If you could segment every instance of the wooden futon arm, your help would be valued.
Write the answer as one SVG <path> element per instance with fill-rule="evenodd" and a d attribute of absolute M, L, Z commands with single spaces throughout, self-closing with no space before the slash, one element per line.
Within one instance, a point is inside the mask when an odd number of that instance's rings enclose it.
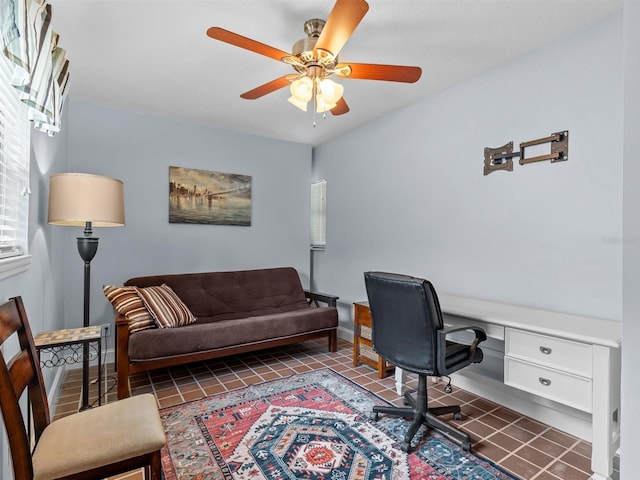
<path fill-rule="evenodd" d="M 326 304 L 331 307 L 336 307 L 337 305 L 338 296 L 315 292 L 305 289 L 304 292 L 306 297 L 309 303 L 315 302 L 317 306 L 317 302 L 322 302 Z"/>

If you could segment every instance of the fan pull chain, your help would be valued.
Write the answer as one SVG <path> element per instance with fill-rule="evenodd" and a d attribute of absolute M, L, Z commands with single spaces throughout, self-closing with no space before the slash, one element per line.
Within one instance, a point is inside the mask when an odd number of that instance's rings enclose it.
<path fill-rule="evenodd" d="M 316 128 L 317 124 L 316 123 L 317 101 L 317 85 L 315 81 L 314 80 L 313 87 L 313 128 Z"/>

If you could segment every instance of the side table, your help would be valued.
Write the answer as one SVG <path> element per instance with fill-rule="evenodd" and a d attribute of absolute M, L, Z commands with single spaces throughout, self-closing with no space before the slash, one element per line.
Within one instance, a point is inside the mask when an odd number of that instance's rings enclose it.
<path fill-rule="evenodd" d="M 378 378 L 384 378 L 393 371 L 395 367 L 389 364 L 373 350 L 372 337 L 372 326 L 370 309 L 368 303 L 358 302 L 354 304 L 354 330 L 353 353 L 353 365 L 356 366 L 361 362 L 373 367 L 378 371 Z"/>
<path fill-rule="evenodd" d="M 101 405 L 102 393 L 102 357 L 101 326 L 90 326 L 81 328 L 65 329 L 38 333 L 34 339 L 39 361 L 43 367 L 54 367 L 66 364 L 73 364 L 85 359 L 86 354 L 89 360 L 97 357 L 98 367 L 98 405 Z M 83 367 L 82 404 L 80 410 L 90 409 L 89 400 L 89 372 Z M 50 359 L 44 361 L 40 360 L 41 352 L 47 352 L 51 355 Z M 92 356 L 92 350 L 96 356 Z"/>

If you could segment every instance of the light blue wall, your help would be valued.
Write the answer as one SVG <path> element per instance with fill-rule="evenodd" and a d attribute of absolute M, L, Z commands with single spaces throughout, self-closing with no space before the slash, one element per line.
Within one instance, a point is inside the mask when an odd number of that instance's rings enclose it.
<path fill-rule="evenodd" d="M 624 238 L 623 248 L 624 254 L 623 313 L 622 388 L 621 457 L 621 480 L 631 480 L 638 477 L 638 462 L 635 457 L 640 449 L 640 437 L 635 429 L 640 425 L 640 409 L 637 402 L 640 397 L 640 377 L 637 372 L 640 361 L 640 351 L 637 347 L 640 343 L 640 157 L 640 93 L 640 5 L 638 0 L 626 0 L 624 4 L 624 72 L 625 89 L 624 104 Z"/>
<path fill-rule="evenodd" d="M 33 333 L 62 328 L 64 324 L 63 303 L 64 283 L 61 276 L 63 261 L 58 251 L 59 239 L 47 223 L 48 195 L 48 179 L 51 172 L 63 168 L 66 160 L 67 137 L 65 132 L 53 138 L 37 132 L 33 131 L 31 141 L 30 184 L 31 192 L 30 198 L 28 246 L 32 259 L 30 268 L 25 272 L 0 280 L 0 301 L 4 302 L 13 296 L 22 296 Z M 4 427 L 0 418 L 0 478 L 12 478 L 7 440 Z M 46 385 L 51 385 L 56 372 L 46 368 L 43 372 Z M 3 354 L 11 356 L 17 351 L 17 344 L 8 344 Z"/>
<path fill-rule="evenodd" d="M 71 100 L 68 105 L 69 125 L 68 170 L 111 176 L 123 180 L 125 189 L 126 227 L 97 229 L 93 231 L 100 239 L 98 252 L 91 265 L 92 324 L 113 323 L 113 313 L 101 290 L 103 284 L 120 284 L 129 277 L 153 274 L 292 266 L 300 272 L 304 285 L 309 285 L 309 189 L 311 170 L 311 146 L 233 133 L 155 116 L 126 112 Z M 252 223 L 250 227 L 236 226 L 174 224 L 168 222 L 168 166 L 179 166 L 252 176 Z M 65 259 L 64 277 L 69 285 L 65 297 L 66 320 L 69 326 L 81 323 L 83 267 L 76 249 L 75 237 L 81 234 L 81 229 L 56 227 L 65 231 L 66 241 L 61 250 Z"/>
<path fill-rule="evenodd" d="M 430 278 L 439 291 L 621 321 L 622 269 L 622 13 L 618 13 L 591 27 L 432 96 L 315 148 L 313 179 L 327 179 L 327 250 L 314 253 L 314 281 L 318 289 L 340 295 L 342 325 L 351 328 L 352 302 L 366 299 L 362 272 L 379 269 Z M 570 132 L 569 161 L 553 164 L 546 162 L 514 167 L 514 172 L 496 172 L 483 177 L 483 149 L 514 141 L 516 151 L 520 143 L 566 129 Z M 549 153 L 549 144 L 528 154 Z M 429 81 L 428 66 L 424 66 L 426 74 L 421 81 Z"/>

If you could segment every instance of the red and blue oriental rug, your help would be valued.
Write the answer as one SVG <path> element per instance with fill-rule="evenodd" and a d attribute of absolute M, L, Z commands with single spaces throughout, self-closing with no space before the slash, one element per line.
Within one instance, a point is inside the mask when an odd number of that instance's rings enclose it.
<path fill-rule="evenodd" d="M 378 422 L 369 421 L 369 413 L 374 405 L 384 405 L 389 403 L 329 369 L 324 369 L 259 384 L 161 410 L 161 416 L 167 436 L 167 445 L 162 454 L 163 470 L 165 480 L 260 480 L 264 479 L 351 480 L 405 480 L 409 479 L 442 480 L 518 480 L 490 462 L 462 450 L 439 434 L 429 431 L 425 438 L 417 434 L 411 454 L 407 455 L 398 446 L 410 422 L 400 418 L 381 416 Z"/>

